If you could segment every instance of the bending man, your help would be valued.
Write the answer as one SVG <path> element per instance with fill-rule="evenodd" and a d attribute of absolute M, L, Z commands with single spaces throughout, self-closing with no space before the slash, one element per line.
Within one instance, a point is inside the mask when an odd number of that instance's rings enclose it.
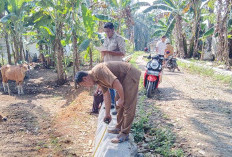
<path fill-rule="evenodd" d="M 110 94 L 108 88 L 114 88 L 117 92 L 116 99 L 117 97 L 117 106 L 116 106 L 118 114 L 117 115 L 117 124 L 113 130 L 108 130 L 109 133 L 118 134 L 117 138 L 112 140 L 113 143 L 119 143 L 128 140 L 129 133 L 130 131 L 135 114 L 137 99 L 138 89 L 141 72 L 132 66 L 128 63 L 116 61 L 111 62 L 101 63 L 97 65 L 89 72 L 85 72 L 81 71 L 77 73 L 75 77 L 75 81 L 81 86 L 90 87 L 95 85 L 95 84 L 99 85 L 102 89 L 104 97 L 106 113 L 104 119 L 111 119 L 110 111 L 111 105 L 111 101 Z"/>

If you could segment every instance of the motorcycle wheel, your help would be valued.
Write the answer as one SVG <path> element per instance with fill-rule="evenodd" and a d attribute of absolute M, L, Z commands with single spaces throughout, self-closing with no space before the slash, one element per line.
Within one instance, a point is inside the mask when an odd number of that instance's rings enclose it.
<path fill-rule="evenodd" d="M 171 72 L 174 72 L 175 70 L 175 68 L 173 68 L 172 67 Z"/>
<path fill-rule="evenodd" d="M 150 98 L 152 97 L 152 93 L 153 83 L 149 81 L 148 82 L 147 86 L 146 90 L 147 88 L 146 95 L 149 99 Z"/>

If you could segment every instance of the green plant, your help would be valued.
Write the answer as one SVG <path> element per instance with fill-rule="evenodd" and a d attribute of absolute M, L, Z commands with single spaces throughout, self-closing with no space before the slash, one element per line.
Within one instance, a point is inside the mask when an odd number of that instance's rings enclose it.
<path fill-rule="evenodd" d="M 157 153 L 162 155 L 166 157 L 172 156 L 176 156 L 179 157 L 183 156 L 183 151 L 179 149 L 173 149 L 173 145 L 175 142 L 175 136 L 171 131 L 170 129 L 160 128 L 156 128 L 158 129 L 151 129 L 149 133 L 152 137 L 153 135 L 153 140 L 149 142 L 149 148 L 153 150 Z"/>

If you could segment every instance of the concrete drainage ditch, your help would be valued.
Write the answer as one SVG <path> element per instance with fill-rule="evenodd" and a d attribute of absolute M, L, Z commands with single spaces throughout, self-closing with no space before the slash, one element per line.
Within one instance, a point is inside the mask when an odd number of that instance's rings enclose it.
<path fill-rule="evenodd" d="M 107 132 L 107 129 L 110 128 L 114 128 L 117 122 L 116 119 L 116 115 L 112 115 L 112 120 L 110 124 L 108 126 L 107 124 L 103 122 L 103 120 L 105 113 L 104 105 L 103 105 L 100 110 L 98 118 L 98 124 L 95 139 L 95 146 L 93 152 L 93 157 L 135 157 L 137 154 L 137 147 L 135 143 L 134 142 L 132 135 L 130 133 L 130 140 L 122 143 L 117 144 L 111 143 L 111 139 L 117 136 L 118 135 L 111 134 Z M 112 108 L 111 113 L 113 110 Z"/>

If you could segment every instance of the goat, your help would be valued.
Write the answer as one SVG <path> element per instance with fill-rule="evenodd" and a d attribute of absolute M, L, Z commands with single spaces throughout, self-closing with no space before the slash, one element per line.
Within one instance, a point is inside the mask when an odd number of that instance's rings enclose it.
<path fill-rule="evenodd" d="M 29 68 L 29 66 L 25 64 L 20 64 L 22 65 L 5 65 L 1 67 L 2 81 L 3 86 L 4 90 L 4 91 L 6 94 L 8 90 L 9 96 L 11 92 L 9 88 L 8 80 L 12 80 L 16 81 L 16 85 L 18 90 L 18 95 L 23 94 L 24 94 L 22 84 L 23 84 L 24 76 L 25 78 L 25 73 Z"/>

